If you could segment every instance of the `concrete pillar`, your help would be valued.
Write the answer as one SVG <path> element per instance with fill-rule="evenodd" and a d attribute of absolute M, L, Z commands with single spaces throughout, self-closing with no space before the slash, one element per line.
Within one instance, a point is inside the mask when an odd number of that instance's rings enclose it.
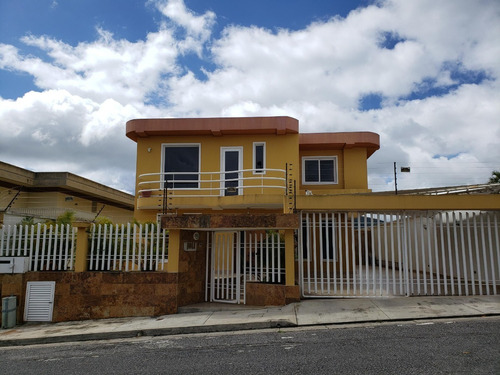
<path fill-rule="evenodd" d="M 180 272 L 179 271 L 180 246 L 181 245 L 180 236 L 180 229 L 169 229 L 169 236 L 168 255 L 167 272 L 176 273 Z"/>
<path fill-rule="evenodd" d="M 295 250 L 294 237 L 294 229 L 286 229 L 285 232 L 285 272 L 286 278 L 285 276 L 287 286 L 291 286 L 295 285 L 295 258 L 294 254 Z"/>
<path fill-rule="evenodd" d="M 88 267 L 87 259 L 88 255 L 88 235 L 87 230 L 90 226 L 90 223 L 86 222 L 74 222 L 72 226 L 77 228 L 76 241 L 75 266 L 75 272 L 83 272 L 87 271 Z"/>

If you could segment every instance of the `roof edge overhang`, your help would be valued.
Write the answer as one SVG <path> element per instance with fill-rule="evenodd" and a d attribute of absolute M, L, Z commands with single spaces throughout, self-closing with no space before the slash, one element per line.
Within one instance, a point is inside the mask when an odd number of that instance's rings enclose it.
<path fill-rule="evenodd" d="M 129 210 L 133 210 L 134 206 L 134 195 L 110 187 L 77 175 L 67 172 L 33 172 L 4 162 L 0 162 L 0 186 L 10 189 L 21 190 L 25 192 L 58 192 L 78 196 L 90 200 L 94 200 Z"/>
<path fill-rule="evenodd" d="M 278 116 L 276 117 L 230 117 L 208 118 L 167 118 L 145 119 L 135 119 L 131 120 L 126 123 L 126 136 L 136 142 L 139 138 L 143 138 L 151 136 L 172 136 L 195 135 L 211 135 L 215 136 L 230 135 L 253 134 L 274 134 L 278 135 L 293 134 L 298 134 L 299 130 L 299 124 L 298 120 L 287 116 Z"/>
<path fill-rule="evenodd" d="M 324 133 L 304 133 L 299 135 L 299 147 L 301 150 L 316 149 L 331 149 L 362 148 L 367 148 L 367 158 L 371 156 L 374 152 L 380 148 L 380 137 L 378 133 L 363 131 L 361 132 L 346 132 Z"/>

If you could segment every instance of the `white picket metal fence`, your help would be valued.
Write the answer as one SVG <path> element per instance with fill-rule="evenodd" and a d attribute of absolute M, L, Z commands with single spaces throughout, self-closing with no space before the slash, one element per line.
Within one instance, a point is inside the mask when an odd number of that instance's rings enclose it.
<path fill-rule="evenodd" d="M 209 232 L 207 242 L 206 277 L 206 287 L 205 300 L 211 302 L 246 303 L 246 282 L 285 283 L 284 253 L 285 244 L 278 231 L 240 231 Z"/>
<path fill-rule="evenodd" d="M 29 257 L 29 271 L 61 271 L 72 270 L 74 266 L 75 242 L 76 229 L 69 225 L 53 225 L 38 224 L 34 225 L 7 225 L 0 229 L 0 256 L 15 257 Z"/>
<path fill-rule="evenodd" d="M 499 233 L 500 211 L 482 212 L 405 212 L 398 212 L 317 212 L 301 213 L 302 225 L 299 232 L 299 245 L 298 254 L 301 291 L 304 297 L 381 296 L 402 295 L 494 295 L 500 292 L 500 248 Z"/>
<path fill-rule="evenodd" d="M 132 224 L 128 223 L 127 225 L 106 225 L 100 224 L 91 226 L 89 239 L 90 247 L 88 258 L 88 270 L 93 271 L 152 271 L 165 270 L 168 259 L 168 231 L 162 229 L 156 224 Z"/>

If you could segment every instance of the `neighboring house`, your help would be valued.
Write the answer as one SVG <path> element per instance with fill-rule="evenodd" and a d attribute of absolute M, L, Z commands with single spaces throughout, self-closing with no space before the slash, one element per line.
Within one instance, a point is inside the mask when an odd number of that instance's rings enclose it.
<path fill-rule="evenodd" d="M 133 220 L 133 196 L 129 194 L 67 172 L 34 172 L 5 163 L 0 161 L 0 218 L 2 217 L 5 225 L 17 224 L 24 218 L 33 218 L 35 222 L 55 219 L 69 210 L 74 213 L 74 219 L 78 221 L 92 221 L 99 217 L 107 217 L 115 223 L 125 223 Z"/>

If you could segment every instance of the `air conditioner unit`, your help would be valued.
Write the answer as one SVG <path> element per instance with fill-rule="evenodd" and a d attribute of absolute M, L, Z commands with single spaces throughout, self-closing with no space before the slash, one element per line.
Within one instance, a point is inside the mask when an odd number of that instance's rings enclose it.
<path fill-rule="evenodd" d="M 0 273 L 24 273 L 28 272 L 29 268 L 29 263 L 30 257 L 0 257 Z"/>

